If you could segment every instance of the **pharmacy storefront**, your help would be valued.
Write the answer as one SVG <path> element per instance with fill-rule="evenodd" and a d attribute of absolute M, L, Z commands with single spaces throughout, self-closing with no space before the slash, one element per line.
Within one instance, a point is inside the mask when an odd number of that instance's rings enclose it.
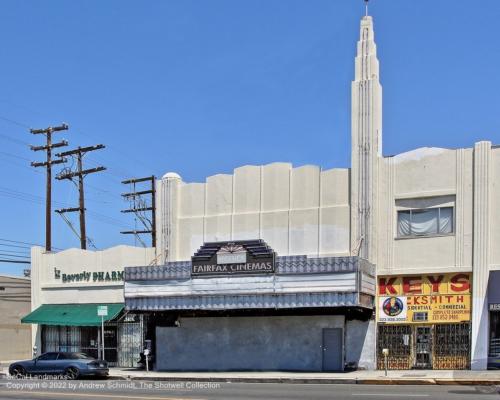
<path fill-rule="evenodd" d="M 417 368 L 424 369 L 470 369 L 470 363 L 471 280 L 471 273 L 458 273 L 454 274 L 427 274 L 407 276 L 379 276 L 377 286 L 377 368 L 384 369 L 384 360 L 383 349 L 389 349 L 388 368 L 401 370 Z"/>
<path fill-rule="evenodd" d="M 135 265 L 150 262 L 154 253 L 153 249 L 143 249 L 125 246 L 119 246 L 101 251 L 91 251 L 76 249 L 71 249 L 55 253 L 47 253 L 38 247 L 32 249 L 32 311 L 21 319 L 21 323 L 32 324 L 32 340 L 34 352 L 38 354 L 57 351 L 70 352 L 83 352 L 93 357 L 101 358 L 104 350 L 104 357 L 110 366 L 135 367 L 143 347 L 144 316 L 124 311 L 123 284 L 124 265 Z"/>

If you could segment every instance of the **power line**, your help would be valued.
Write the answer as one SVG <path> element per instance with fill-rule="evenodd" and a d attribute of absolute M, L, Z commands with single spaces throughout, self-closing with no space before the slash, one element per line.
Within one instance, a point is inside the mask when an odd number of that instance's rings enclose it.
<path fill-rule="evenodd" d="M 20 145 L 25 146 L 29 146 L 29 143 L 16 138 L 14 138 L 10 136 L 3 134 L 0 133 L 0 137 L 4 139 Z"/>
<path fill-rule="evenodd" d="M 109 191 L 105 189 L 93 185 L 87 184 L 87 188 L 88 187 L 94 190 L 99 193 L 102 193 L 108 196 L 113 198 L 115 201 L 118 197 L 118 195 L 114 195 Z M 24 168 L 37 173 L 43 173 L 43 172 L 32 167 L 20 164 L 10 160 L 3 160 L 13 165 Z M 0 151 L 0 155 L 4 155 L 10 157 L 17 158 L 26 161 L 31 161 L 28 159 L 20 156 L 16 156 L 12 154 Z M 100 202 L 104 204 L 108 204 L 110 203 L 91 198 L 86 199 L 90 201 Z M 53 202 L 56 203 L 56 201 Z"/>
<path fill-rule="evenodd" d="M 31 264 L 31 262 L 29 261 L 14 260 L 4 259 L 0 259 L 0 263 L 6 263 L 23 264 Z"/>
<path fill-rule="evenodd" d="M 9 157 L 20 159 L 24 161 L 26 161 L 30 162 L 31 160 L 27 158 L 20 156 L 5 152 L 1 151 L 0 150 L 0 154 L 2 154 Z"/>
<path fill-rule="evenodd" d="M 108 150 L 110 150 L 115 153 L 119 155 L 126 160 L 132 160 L 136 163 L 138 163 L 148 170 L 151 170 L 151 166 L 146 165 L 142 160 L 131 155 L 119 149 L 113 145 L 107 145 Z M 0 119 L 18 126 L 29 129 L 30 127 L 29 125 L 23 122 L 17 121 L 13 119 L 0 116 Z M 91 138 L 98 139 L 96 136 L 88 134 L 80 129 L 73 127 L 73 131 L 82 136 Z M 118 171 L 120 168 L 124 173 L 119 177 L 120 179 L 124 176 L 133 176 L 134 174 L 127 170 L 123 169 L 123 167 L 118 168 L 112 168 Z M 107 164 L 109 165 L 109 160 L 107 160 Z M 26 145 L 30 145 L 27 142 Z"/>
<path fill-rule="evenodd" d="M 117 219 L 94 211 L 88 210 L 87 212 L 89 216 L 93 217 L 94 219 L 99 220 L 102 222 L 108 223 L 112 225 L 126 227 L 128 226 L 121 221 Z"/>
<path fill-rule="evenodd" d="M 59 213 L 59 214 L 64 221 L 65 221 L 68 226 L 77 237 L 81 240 L 80 235 L 75 228 L 71 221 L 66 217 L 64 213 Z M 92 240 L 88 237 L 87 238 L 87 239 L 91 246 L 95 248 L 93 249 L 97 249 L 97 248 Z"/>
<path fill-rule="evenodd" d="M 111 175 L 117 178 L 121 181 L 122 180 L 124 176 L 130 176 L 130 173 L 128 172 L 124 169 L 111 165 L 112 166 L 108 166 L 107 172 Z M 92 163 L 96 165 L 99 165 L 104 163 L 108 164 L 108 160 L 105 161 L 99 157 L 94 156 L 92 157 L 89 156 L 87 159 Z M 112 171 L 117 171 L 115 172 Z"/>
<path fill-rule="evenodd" d="M 0 161 L 8 163 L 17 167 L 21 167 L 31 171 L 32 173 L 34 170 L 34 169 L 28 166 L 24 165 L 22 165 L 12 160 L 4 159 L 3 159 Z M 40 171 L 36 171 L 35 169 L 35 172 L 39 173 L 43 173 Z"/>
<path fill-rule="evenodd" d="M 0 246 L 7 247 L 19 248 L 27 249 L 29 249 L 24 251 L 27 251 L 32 248 L 28 246 L 13 245 L 11 244 L 6 244 L 0 243 Z"/>
<path fill-rule="evenodd" d="M 142 165 L 142 166 L 148 170 L 151 170 L 151 166 L 147 166 L 143 161 L 135 157 L 130 154 L 125 153 L 123 150 L 120 150 L 113 145 L 108 145 L 107 148 L 112 151 L 116 153 L 121 155 L 126 160 L 133 160 L 137 165 L 137 163 Z M 75 132 L 83 136 L 87 136 L 92 137 L 92 135 L 90 135 L 84 132 L 80 129 L 74 129 Z M 128 176 L 133 176 L 134 174 L 127 173 Z"/>
<path fill-rule="evenodd" d="M 30 129 L 30 126 L 21 122 L 13 120 L 13 119 L 8 118 L 1 116 L 0 115 L 0 119 L 13 124 L 17 125 L 21 127 Z"/>
<path fill-rule="evenodd" d="M 6 253 L 0 253 L 0 256 L 6 256 L 10 257 L 21 258 L 30 259 L 30 257 L 28 256 L 14 255 Z"/>
<path fill-rule="evenodd" d="M 21 200 L 29 201 L 36 204 L 43 204 L 43 197 L 29 193 L 24 192 L 13 189 L 7 188 L 0 186 L 0 196 L 4 196 Z M 109 204 L 109 202 L 106 202 L 92 198 L 86 200 L 103 204 Z M 58 204 L 62 206 L 67 206 L 70 204 L 63 202 L 57 201 L 53 201 L 54 204 Z"/>
<path fill-rule="evenodd" d="M 41 204 L 43 197 L 36 196 L 29 194 L 24 194 L 18 191 L 14 192 L 8 190 L 0 192 L 0 196 L 8 197 L 36 204 Z M 124 228 L 128 228 L 127 224 L 115 218 L 105 215 L 89 211 L 86 211 L 90 218 L 99 222 Z M 117 177 L 121 181 L 123 176 L 135 175 L 123 167 L 123 163 L 117 162 L 120 166 L 116 166 L 112 165 L 109 169 L 108 174 L 102 174 L 105 178 L 118 184 L 120 182 L 110 177 L 112 176 Z M 141 164 L 149 170 L 151 167 L 146 165 L 142 160 L 124 152 L 118 148 L 113 146 L 106 146 L 115 154 L 120 156 L 120 159 L 130 160 L 134 160 L 136 164 Z M 97 194 L 105 195 L 117 201 L 119 195 L 113 195 L 110 191 L 97 186 L 87 184 L 88 187 L 96 191 Z M 0 120 L 4 121 L 23 128 L 30 128 L 29 124 L 10 118 L 0 116 Z M 38 173 L 44 173 L 32 167 L 18 164 L 13 160 L 4 159 L 0 160 L 6 162 L 17 167 L 22 167 Z M 16 138 L 0 133 L 0 137 L 20 145 L 29 145 L 28 143 Z M 72 130 L 83 136 L 92 136 L 80 130 Z M 14 156 L 8 153 L 3 153 L 4 156 L 18 158 L 24 160 L 22 156 Z M 96 199 L 89 198 L 85 200 L 98 202 L 100 201 Z M 54 201 L 55 204 L 63 204 L 60 202 Z M 103 204 L 109 204 L 109 202 L 102 201 Z M 96 157 L 97 161 L 100 158 Z M 109 166 L 109 160 L 107 162 Z"/>
<path fill-rule="evenodd" d="M 0 241 L 12 243 L 24 244 L 26 245 L 37 246 L 41 246 L 40 244 L 36 243 L 20 241 L 10 239 L 0 238 Z M 61 250 L 60 248 L 59 250 Z"/>
<path fill-rule="evenodd" d="M 9 248 L 3 249 L 5 248 L 0 248 L 0 252 L 5 252 L 14 254 L 27 255 L 29 256 L 30 254 L 31 253 L 27 250 L 22 251 L 16 250 L 10 250 Z"/>
<path fill-rule="evenodd" d="M 119 184 L 124 177 L 128 176 L 132 176 L 135 174 L 123 168 L 123 164 L 119 167 L 111 165 L 108 158 L 106 162 L 108 166 L 109 174 L 119 179 L 117 180 L 112 179 L 105 174 L 104 175 L 105 178 L 112 180 L 116 183 Z M 140 163 L 150 171 L 151 167 L 147 166 L 140 160 L 112 146 L 110 147 L 108 144 L 107 148 L 117 154 L 123 157 L 127 160 L 133 159 L 136 163 Z M 28 124 L 21 122 L 8 118 L 0 116 L 0 119 L 25 128 L 29 128 Z M 4 139 L 10 140 L 23 145 L 29 146 L 29 143 L 11 137 L 6 135 L 0 134 L 0 136 L 6 138 Z M 73 131 L 79 134 L 79 135 L 92 137 L 92 136 L 78 129 L 73 128 Z M 96 157 L 96 161 L 93 162 L 101 164 L 104 163 Z M 116 171 L 117 173 L 111 172 Z"/>
<path fill-rule="evenodd" d="M 102 214 L 93 211 L 87 210 L 87 213 L 91 219 L 111 225 L 120 227 L 125 228 L 129 227 L 121 221 L 115 218 Z M 0 196 L 4 196 L 12 198 L 19 200 L 28 202 L 39 205 L 43 204 L 43 201 L 37 198 L 30 198 L 19 195 L 8 193 L 3 192 L 0 189 Z M 68 204 L 56 201 L 52 202 L 57 205 L 68 206 Z"/>
<path fill-rule="evenodd" d="M 121 234 L 134 234 L 140 241 L 139 234 L 151 233 L 151 243 L 152 247 L 156 247 L 156 209 L 155 198 L 156 193 L 155 186 L 156 180 L 154 176 L 147 176 L 149 177 L 138 178 L 134 178 L 122 181 L 122 184 L 131 184 L 131 192 L 122 194 L 122 197 L 130 201 L 130 208 L 122 211 L 122 213 L 134 213 L 143 225 L 145 229 L 142 230 L 122 231 Z M 147 183 L 150 185 L 150 189 L 144 190 L 137 190 L 136 184 Z M 144 194 L 150 196 L 150 200 L 149 204 L 144 198 Z M 144 214 L 149 211 L 151 213 L 150 218 Z"/>
<path fill-rule="evenodd" d="M 102 214 L 98 213 L 94 211 L 87 210 L 87 214 L 89 215 L 89 218 L 111 225 L 128 228 L 128 226 L 121 221 L 115 218 Z M 4 196 L 12 198 L 19 200 L 28 202 L 39 205 L 43 204 L 43 200 L 39 196 L 27 194 L 20 194 L 5 192 L 0 189 L 0 196 Z M 70 205 L 68 203 L 64 203 L 57 201 L 52 202 L 57 205 L 66 206 Z"/>

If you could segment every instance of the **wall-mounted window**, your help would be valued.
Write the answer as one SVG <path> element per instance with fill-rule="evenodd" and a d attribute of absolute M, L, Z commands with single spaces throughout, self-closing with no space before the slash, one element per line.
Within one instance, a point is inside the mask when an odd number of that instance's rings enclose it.
<path fill-rule="evenodd" d="M 422 236 L 443 235 L 452 234 L 454 229 L 453 212 L 453 207 L 441 207 L 439 208 L 435 208 L 408 210 L 404 210 L 398 211 L 398 237 L 415 237 Z"/>

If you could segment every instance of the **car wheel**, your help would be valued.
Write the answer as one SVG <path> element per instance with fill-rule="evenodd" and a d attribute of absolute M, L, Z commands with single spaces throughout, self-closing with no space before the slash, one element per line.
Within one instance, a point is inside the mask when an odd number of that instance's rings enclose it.
<path fill-rule="evenodd" d="M 78 369 L 74 367 L 68 367 L 70 368 L 66 369 L 65 374 L 66 378 L 70 380 L 74 380 L 78 378 L 80 374 Z"/>
<path fill-rule="evenodd" d="M 12 369 L 11 375 L 17 378 L 21 378 L 25 376 L 26 374 L 26 370 L 21 366 L 14 366 Z"/>

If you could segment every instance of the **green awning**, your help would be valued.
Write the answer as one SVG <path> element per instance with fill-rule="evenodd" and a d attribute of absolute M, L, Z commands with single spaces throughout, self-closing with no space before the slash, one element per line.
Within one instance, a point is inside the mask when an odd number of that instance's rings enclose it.
<path fill-rule="evenodd" d="M 46 304 L 42 305 L 21 319 L 21 323 L 27 323 L 49 325 L 74 326 L 97 326 L 101 325 L 101 317 L 97 315 L 97 306 L 108 306 L 108 316 L 103 318 L 105 322 L 114 319 L 124 308 L 124 303 L 113 303 L 111 304 Z"/>

